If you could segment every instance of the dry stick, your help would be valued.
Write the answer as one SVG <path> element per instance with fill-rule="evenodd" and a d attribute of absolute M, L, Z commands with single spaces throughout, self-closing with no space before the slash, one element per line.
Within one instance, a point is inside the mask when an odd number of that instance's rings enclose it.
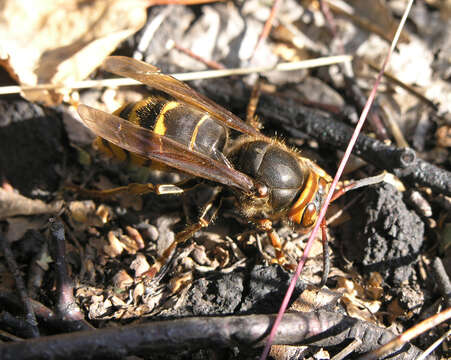
<path fill-rule="evenodd" d="M 110 358 L 120 358 L 131 355 L 169 351 L 205 348 L 215 349 L 240 346 L 245 350 L 262 346 L 276 315 L 244 315 L 242 316 L 208 317 L 187 318 L 165 321 L 156 321 L 116 328 L 106 328 L 95 331 L 85 331 L 68 334 L 62 334 L 23 341 L 19 343 L 0 344 L 0 359 L 21 360 L 43 358 L 59 359 Z M 319 310 L 315 312 L 286 314 L 274 342 L 280 344 L 304 343 L 319 347 L 340 345 L 356 337 L 366 340 L 356 349 L 356 353 L 364 353 L 372 350 L 376 346 L 393 338 L 394 334 L 373 324 L 336 313 Z M 405 351 L 391 359 L 398 360 L 415 359 L 421 352 L 418 348 L 407 344 Z"/>
<path fill-rule="evenodd" d="M 25 317 L 26 317 L 26 321 L 30 327 L 32 337 L 39 337 L 40 335 L 35 314 L 32 306 L 23 280 L 8 241 L 0 234 L 0 242 L 3 253 L 9 268 L 14 277 L 16 286 L 23 305 L 23 307 L 26 312 Z"/>
<path fill-rule="evenodd" d="M 432 261 L 432 269 L 435 281 L 440 292 L 444 298 L 446 306 L 447 307 L 451 308 L 451 282 L 442 261 L 438 256 Z"/>
<path fill-rule="evenodd" d="M 348 95 L 348 96 L 354 104 L 358 111 L 362 111 L 366 103 L 366 99 L 361 89 L 356 83 L 355 79 L 345 75 L 345 91 Z M 370 112 L 368 116 L 368 121 L 371 127 L 376 134 L 379 139 L 383 141 L 388 139 L 387 131 L 376 109 L 378 107 L 373 107 Z"/>
<path fill-rule="evenodd" d="M 330 8 L 328 4 L 325 0 L 321 0 L 319 1 L 320 7 L 320 9 L 323 15 L 326 20 L 326 24 L 330 32 L 333 37 L 336 37 L 337 32 L 337 28 L 335 20 L 330 10 Z M 339 51 L 344 54 L 344 48 L 343 43 L 340 38 L 339 40 Z"/>
<path fill-rule="evenodd" d="M 341 360 L 346 358 L 352 353 L 361 345 L 362 341 L 361 339 L 357 338 L 356 338 L 345 348 L 333 357 L 332 358 L 331 360 Z"/>
<path fill-rule="evenodd" d="M 377 89 L 389 60 L 399 38 L 402 29 L 414 0 L 411 0 L 408 5 L 392 42 L 391 46 L 380 71 L 377 77 L 373 88 L 369 96 L 367 103 L 364 108 L 349 143 L 332 183 L 329 191 L 321 209 L 316 223 L 313 229 L 293 277 L 278 313 L 276 320 L 271 331 L 263 352 L 260 359 L 265 360 L 271 348 L 272 340 L 276 336 L 277 329 L 287 308 L 293 292 L 294 288 L 306 261 L 317 232 L 326 213 L 327 208 L 333 195 L 339 179 L 342 173 L 367 116 L 376 94 Z"/>
<path fill-rule="evenodd" d="M 354 75 L 351 67 L 347 68 L 345 66 L 344 71 L 345 88 L 344 89 L 359 112 L 365 107 L 366 98 L 361 90 L 357 85 L 354 79 Z M 379 107 L 374 105 L 372 110 L 368 116 L 368 122 L 370 126 L 374 131 L 380 140 L 387 140 L 388 137 L 386 129 L 378 113 Z M 323 14 L 327 21 L 331 32 L 335 37 L 336 33 L 336 29 L 335 22 L 327 1 L 321 0 L 320 3 L 320 7 Z M 341 39 L 339 39 L 339 53 L 344 55 L 344 47 Z"/>
<path fill-rule="evenodd" d="M 386 32 L 392 29 L 385 29 L 378 26 L 372 23 L 371 20 L 361 17 L 357 16 L 353 13 L 349 12 L 343 7 L 339 6 L 334 2 L 330 0 L 327 0 L 328 6 L 329 4 L 330 9 L 338 15 L 348 18 L 358 26 L 367 31 L 376 34 L 389 43 L 391 40 L 389 36 Z"/>
<path fill-rule="evenodd" d="M 401 148 L 391 145 L 387 145 L 373 138 L 360 134 L 355 147 L 354 154 L 379 168 L 393 173 L 403 181 L 414 186 L 418 185 L 429 187 L 435 192 L 451 196 L 451 173 L 417 157 L 415 151 L 409 148 Z M 273 121 L 294 137 L 305 137 L 305 133 L 315 138 L 322 143 L 331 145 L 344 150 L 351 136 L 352 131 L 350 127 L 318 112 L 299 105 L 290 100 L 282 100 L 262 94 L 258 113 L 267 120 Z"/>
<path fill-rule="evenodd" d="M 435 327 L 441 323 L 450 319 L 451 317 L 451 307 L 421 322 L 406 331 L 385 345 L 376 350 L 361 357 L 360 360 L 371 360 L 380 358 L 384 356 L 390 352 L 400 347 L 419 335 Z"/>
<path fill-rule="evenodd" d="M 8 331 L 0 330 L 0 336 L 11 341 L 22 341 L 23 339 L 7 332 Z"/>
<path fill-rule="evenodd" d="M 18 317 L 14 315 L 7 311 L 0 311 L 0 328 L 8 331 L 15 334 L 18 338 L 28 338 L 32 337 L 33 330 L 29 323 L 22 317 Z M 20 307 L 23 308 L 23 306 Z"/>
<path fill-rule="evenodd" d="M 70 320 L 79 321 L 84 319 L 84 315 L 79 308 L 75 300 L 73 293 L 73 282 L 69 277 L 67 271 L 65 248 L 65 233 L 63 224 L 59 221 L 54 219 L 50 219 L 50 232 L 53 240 L 55 261 L 56 283 L 58 297 L 57 302 L 57 308 L 61 318 L 64 320 Z"/>
<path fill-rule="evenodd" d="M 36 316 L 40 322 L 55 330 L 67 332 L 86 330 L 91 330 L 95 328 L 84 320 L 80 321 L 64 320 L 57 316 L 55 312 L 36 300 L 30 299 L 30 301 Z M 15 312 L 20 311 L 23 307 L 21 303 L 14 292 L 0 289 L 0 304 L 2 305 L 10 311 Z"/>

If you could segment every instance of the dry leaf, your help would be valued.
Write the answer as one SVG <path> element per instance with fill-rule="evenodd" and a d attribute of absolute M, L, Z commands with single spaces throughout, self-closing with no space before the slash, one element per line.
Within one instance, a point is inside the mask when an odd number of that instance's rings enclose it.
<path fill-rule="evenodd" d="M 437 143 L 439 146 L 446 147 L 451 147 L 451 126 L 449 125 L 443 125 L 437 129 L 436 134 Z"/>
<path fill-rule="evenodd" d="M 319 289 L 312 286 L 303 291 L 301 295 L 295 301 L 289 309 L 301 312 L 313 312 L 325 307 L 329 307 L 334 306 L 342 295 L 341 293 L 324 288 Z"/>
<path fill-rule="evenodd" d="M 428 5 L 433 6 L 439 9 L 440 15 L 443 19 L 448 19 L 451 15 L 451 1 L 449 0 L 425 0 L 425 1 Z"/>
<path fill-rule="evenodd" d="M 0 43 L 0 62 L 21 85 L 32 85 L 46 83 L 61 84 L 84 79 L 101 64 L 104 58 L 114 51 L 118 44 L 141 28 L 146 20 L 146 9 L 149 2 L 142 0 L 129 1 L 123 0 L 99 1 L 71 0 L 42 0 L 31 3 L 25 0 L 7 0 L 2 2 L 0 29 L 2 36 Z M 51 105 L 59 103 L 62 98 L 61 91 L 33 90 L 23 94 L 29 101 L 39 101 Z"/>
<path fill-rule="evenodd" d="M 394 299 L 388 306 L 387 311 L 388 319 L 387 319 L 390 324 L 392 324 L 397 318 L 402 316 L 406 316 L 406 312 L 401 306 L 398 299 Z"/>
<path fill-rule="evenodd" d="M 82 230 L 87 228 L 91 226 L 96 226 L 100 227 L 104 225 L 113 216 L 112 209 L 104 205 L 100 205 L 100 206 L 96 208 L 96 204 L 91 200 L 85 200 L 83 201 L 71 201 L 68 205 L 70 212 L 71 219 L 75 222 L 73 225 Z"/>
<path fill-rule="evenodd" d="M 111 257 L 115 257 L 120 255 L 124 249 L 125 247 L 124 245 L 119 239 L 113 231 L 108 232 L 108 239 L 109 245 L 105 245 L 104 248 L 104 252 Z"/>
<path fill-rule="evenodd" d="M 337 280 L 337 290 L 344 290 L 344 293 L 341 299 L 342 303 L 345 305 L 347 313 L 352 317 L 375 323 L 376 322 L 375 314 L 379 311 L 382 304 L 381 301 L 373 300 L 367 298 L 365 288 L 363 287 L 357 282 L 355 280 L 339 277 Z M 376 273 L 374 273 L 374 277 L 371 283 L 376 283 L 378 282 Z"/>
<path fill-rule="evenodd" d="M 116 289 L 120 291 L 124 291 L 134 283 L 134 282 L 130 275 L 124 270 L 119 270 L 121 271 L 117 272 L 113 278 L 113 283 Z"/>
<path fill-rule="evenodd" d="M 135 271 L 135 277 L 139 277 L 146 273 L 150 268 L 150 266 L 147 261 L 146 257 L 142 254 L 137 254 L 137 255 L 134 261 L 130 264 L 130 268 Z"/>
<path fill-rule="evenodd" d="M 0 188 L 0 219 L 2 219 L 13 216 L 22 215 L 28 215 L 47 214 L 58 213 L 61 209 L 63 202 L 61 201 L 57 201 L 50 203 L 46 203 L 40 200 L 35 199 L 31 199 L 14 192 L 4 190 Z"/>

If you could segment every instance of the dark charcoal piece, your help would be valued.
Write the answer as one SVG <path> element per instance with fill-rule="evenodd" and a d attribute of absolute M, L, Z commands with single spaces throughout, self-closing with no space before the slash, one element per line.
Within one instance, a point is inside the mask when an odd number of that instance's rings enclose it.
<path fill-rule="evenodd" d="M 361 201 L 363 205 L 358 209 L 358 213 L 353 214 L 353 218 L 362 223 L 360 224 L 352 223 L 353 229 L 363 229 L 344 239 L 347 256 L 355 262 L 364 266 L 365 270 L 380 272 L 387 282 L 396 286 L 407 280 L 411 280 L 415 269 L 411 266 L 418 258 L 419 252 L 422 245 L 424 233 L 424 224 L 416 213 L 408 209 L 402 200 L 402 194 L 389 184 L 369 187 L 365 190 L 365 199 Z"/>
<path fill-rule="evenodd" d="M 55 169 L 55 165 L 62 162 L 63 156 L 64 130 L 60 119 L 52 112 L 47 112 L 41 107 L 23 100 L 14 101 L 0 101 L 0 177 L 4 178 L 22 193 L 28 195 L 35 189 L 50 191 L 54 190 L 58 187 L 59 177 Z"/>
<path fill-rule="evenodd" d="M 166 310 L 161 316 L 186 316 L 215 315 L 239 313 L 272 313 L 276 312 L 281 303 L 289 284 L 292 275 L 288 273 L 279 266 L 266 266 L 258 265 L 254 267 L 249 275 L 249 270 L 235 272 L 228 274 L 216 274 L 208 277 L 195 280 L 188 292 L 184 300 L 184 304 L 178 304 L 177 309 Z M 298 281 L 292 300 L 296 299 L 305 287 L 305 285 Z"/>
<path fill-rule="evenodd" d="M 229 314 L 233 313 L 241 301 L 243 289 L 243 273 L 233 273 L 223 275 L 219 277 L 205 278 L 201 278 L 195 281 L 186 298 L 186 302 L 181 310 L 186 315 L 192 315 L 196 316 L 203 315 L 210 315 Z"/>
<path fill-rule="evenodd" d="M 253 268 L 248 281 L 244 298 L 239 310 L 240 313 L 274 313 L 278 310 L 290 283 L 293 273 L 289 273 L 277 265 L 267 266 L 258 265 Z M 293 302 L 307 286 L 299 280 L 298 280 L 293 294 L 291 298 Z"/>

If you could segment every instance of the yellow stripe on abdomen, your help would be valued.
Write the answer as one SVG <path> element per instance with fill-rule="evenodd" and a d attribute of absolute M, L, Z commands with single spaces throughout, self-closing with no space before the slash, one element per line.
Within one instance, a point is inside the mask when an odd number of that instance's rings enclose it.
<path fill-rule="evenodd" d="M 202 117 L 197 123 L 194 129 L 190 140 L 189 147 L 190 150 L 193 150 L 194 145 L 198 134 L 199 128 L 205 120 L 209 118 L 209 115 L 207 114 L 203 116 Z"/>
<path fill-rule="evenodd" d="M 165 117 L 165 113 L 175 108 L 179 105 L 179 103 L 175 101 L 171 101 L 166 104 L 165 104 L 157 118 L 154 129 L 153 130 L 156 134 L 163 135 L 166 133 Z"/>

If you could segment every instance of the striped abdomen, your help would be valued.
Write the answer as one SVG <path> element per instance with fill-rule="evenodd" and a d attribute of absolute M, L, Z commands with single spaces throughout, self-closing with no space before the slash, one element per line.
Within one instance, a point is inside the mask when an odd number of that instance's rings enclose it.
<path fill-rule="evenodd" d="M 226 144 L 228 137 L 228 129 L 213 119 L 209 114 L 191 106 L 168 98 L 164 93 L 154 92 L 151 96 L 138 102 L 126 104 L 114 112 L 114 114 L 140 126 L 151 130 L 158 134 L 169 138 L 179 143 L 184 145 L 190 150 L 196 151 L 218 160 L 218 154 L 222 152 Z M 127 161 L 129 160 L 138 165 L 145 166 L 151 166 L 151 161 L 135 154 L 131 154 L 115 145 L 103 139 L 98 138 L 95 143 L 99 149 L 107 154 L 116 158 L 121 161 Z"/>

